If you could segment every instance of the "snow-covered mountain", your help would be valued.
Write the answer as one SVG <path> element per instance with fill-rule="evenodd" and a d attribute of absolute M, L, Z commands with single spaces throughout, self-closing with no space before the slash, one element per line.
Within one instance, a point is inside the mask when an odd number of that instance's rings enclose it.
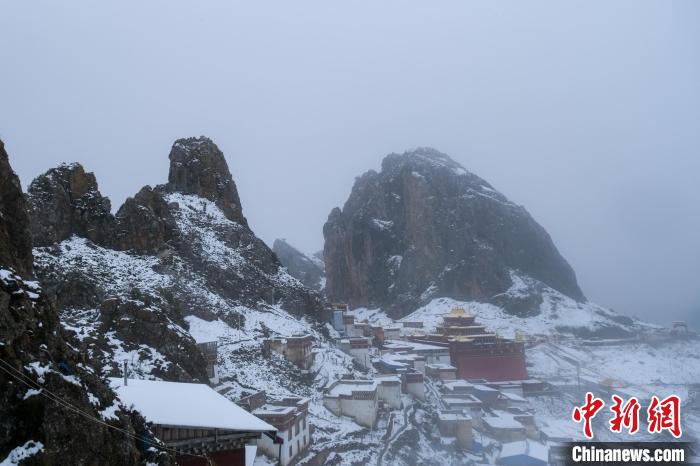
<path fill-rule="evenodd" d="M 80 464 L 133 465 L 156 460 L 162 465 L 172 464 L 168 456 L 155 457 L 155 453 L 140 450 L 134 438 L 147 432 L 143 419 L 138 414 L 121 408 L 113 393 L 104 382 L 99 371 L 81 354 L 79 344 L 61 324 L 54 300 L 38 282 L 32 279 L 32 258 L 30 224 L 25 201 L 18 178 L 11 169 L 2 141 L 0 141 L 0 462 L 4 465 L 31 464 Z"/>
<path fill-rule="evenodd" d="M 380 172 L 371 170 L 356 179 L 352 192 L 342 208 L 333 208 L 324 227 L 327 294 L 331 300 L 348 302 L 354 306 L 387 308 L 395 316 L 403 316 L 437 297 L 450 296 L 456 299 L 492 302 L 516 315 L 530 315 L 536 311 L 542 300 L 541 287 L 546 286 L 581 302 L 586 301 L 572 269 L 558 251 L 550 237 L 522 206 L 516 204 L 494 189 L 488 182 L 469 172 L 448 156 L 430 148 L 421 148 L 401 154 L 390 154 L 384 158 Z M 518 283 L 513 281 L 513 270 L 522 280 Z M 516 284 L 518 293 L 511 292 Z"/>
<path fill-rule="evenodd" d="M 36 272 L 47 290 L 55 295 L 66 326 L 76 331 L 92 356 L 105 366 L 109 375 L 118 375 L 123 359 L 131 361 L 134 370 L 142 376 L 181 380 L 205 380 L 202 357 L 188 331 L 188 317 L 210 320 L 220 319 L 233 327 L 242 327 L 255 311 L 276 307 L 299 315 L 318 312 L 321 298 L 287 273 L 274 254 L 248 227 L 233 180 L 221 151 L 206 137 L 177 140 L 170 153 L 169 183 L 153 188 L 145 187 L 134 197 L 127 200 L 114 217 L 108 211 L 109 201 L 100 194 L 94 176 L 77 164 L 65 165 L 49 171 L 32 182 L 29 189 L 29 199 L 37 244 L 43 245 L 34 249 Z"/>
<path fill-rule="evenodd" d="M 301 281 L 308 288 L 320 291 L 325 287 L 325 265 L 322 260 L 315 256 L 309 256 L 303 253 L 291 245 L 285 239 L 276 239 L 273 244 L 273 251 L 287 270 L 289 274 Z"/>
<path fill-rule="evenodd" d="M 177 140 L 171 150 L 168 183 L 144 188 L 112 214 L 109 200 L 100 194 L 95 177 L 78 164 L 61 165 L 30 183 L 27 206 L 16 190 L 1 199 L 19 198 L 14 210 L 27 210 L 13 244 L 32 236 L 35 246 L 24 240 L 26 253 L 15 259 L 0 247 L 0 266 L 12 262 L 14 270 L 34 271 L 41 285 L 2 271 L 2 291 L 21 289 L 20 307 L 37 298 L 41 304 L 36 311 L 50 317 L 25 321 L 35 333 L 56 332 L 58 339 L 42 333 L 54 355 L 59 354 L 72 366 L 81 388 L 76 396 L 98 416 L 117 416 L 127 429 L 143 429 L 139 415 L 120 410 L 112 392 L 99 380 L 105 376 L 119 376 L 126 360 L 135 378 L 206 382 L 205 362 L 196 342 L 218 341 L 219 392 L 234 401 L 263 389 L 272 398 L 309 397 L 309 423 L 314 427 L 313 442 L 298 464 L 363 465 L 459 465 L 493 458 L 458 450 L 441 436 L 436 421 L 440 407 L 438 386 L 426 381 L 428 399 L 422 403 L 404 396 L 401 409 L 385 413 L 373 430 L 364 428 L 347 417 L 336 416 L 323 406 L 323 391 L 341 377 L 372 378 L 375 370 L 361 367 L 337 346 L 335 329 L 318 319 L 323 297 L 307 285 L 322 284 L 324 278 L 298 273 L 294 260 L 319 266 L 317 257 L 290 260 L 279 243 L 273 251 L 258 239 L 247 223 L 234 182 L 221 151 L 206 137 Z M 456 273 L 440 272 L 431 280 L 418 280 L 408 268 L 421 264 L 411 247 L 389 256 L 391 283 L 408 293 L 416 307 L 397 313 L 393 300 L 375 309 L 358 308 L 351 312 L 358 319 L 386 325 L 419 320 L 430 331 L 455 305 L 472 311 L 487 328 L 506 337 L 527 335 L 537 342 L 527 349 L 528 373 L 568 387 L 575 383 L 578 360 L 592 362 L 582 370 L 592 381 L 616 375 L 634 384 L 649 380 L 645 390 L 678 390 L 692 398 L 694 377 L 700 372 L 696 355 L 697 341 L 674 343 L 665 337 L 654 341 L 643 339 L 662 330 L 585 301 L 572 272 L 543 231 L 522 208 L 512 204 L 479 179 L 433 151 L 418 151 L 416 171 L 404 173 L 401 162 L 392 156 L 386 170 L 393 182 L 417 186 L 384 193 L 389 197 L 421 195 L 429 199 L 443 192 L 431 183 L 441 180 L 478 205 L 473 210 L 492 222 L 487 227 L 469 224 L 472 258 L 479 267 L 470 270 L 460 258 Z M 376 216 L 378 199 L 356 208 L 353 194 L 342 214 L 355 212 L 359 221 L 374 218 L 366 245 L 405 244 L 417 224 L 418 218 L 402 224 L 397 217 Z M 307 372 L 264 346 L 264 338 L 308 334 L 314 338 L 314 363 Z M 555 424 L 568 415 L 574 396 L 549 401 L 533 400 L 543 423 Z M 123 445 L 98 430 L 88 441 L 103 442 L 120 449 L 119 464 L 135 464 L 142 460 L 131 444 Z M 545 259 L 529 267 L 513 248 L 525 247 L 530 239 Z M 26 344 L 21 338 L 8 339 L 0 324 L 0 353 Z M 444 249 L 460 238 L 431 236 L 423 245 Z M 31 340 L 25 365 L 42 360 L 39 340 Z M 592 338 L 625 339 L 624 346 L 585 346 Z M 70 382 L 66 374 L 44 373 L 56 389 Z M 470 292 L 448 286 L 468 271 Z M 326 245 L 331 267 L 345 250 Z M 507 239 L 485 234 L 505 222 Z M 381 191 L 376 174 L 365 176 L 368 188 Z M 432 181 L 425 170 L 436 170 L 443 176 Z M 520 239 L 515 231 L 523 221 L 527 230 Z M 325 225 L 340 235 L 343 224 Z M 9 227 L 0 231 L 0 246 L 4 244 Z M 347 238 L 335 236 L 329 241 L 337 246 Z M 28 394 L 13 391 L 9 396 L 19 399 Z M 518 247 L 500 241 L 523 240 Z M 51 446 L 52 437 L 36 438 Z M 483 283 L 473 274 L 486 272 Z M 152 458 L 167 465 L 168 457 Z"/>

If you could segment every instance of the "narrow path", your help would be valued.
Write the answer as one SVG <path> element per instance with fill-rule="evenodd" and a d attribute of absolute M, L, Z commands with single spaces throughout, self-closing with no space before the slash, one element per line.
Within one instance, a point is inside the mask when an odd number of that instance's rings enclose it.
<path fill-rule="evenodd" d="M 379 454 L 377 464 L 379 466 L 383 464 L 385 454 L 397 439 L 410 427 L 413 428 L 414 426 L 409 422 L 410 414 L 414 414 L 416 409 L 415 404 L 411 403 L 403 408 L 403 413 L 404 421 L 402 426 L 398 429 L 396 429 L 392 435 L 386 442 Z"/>

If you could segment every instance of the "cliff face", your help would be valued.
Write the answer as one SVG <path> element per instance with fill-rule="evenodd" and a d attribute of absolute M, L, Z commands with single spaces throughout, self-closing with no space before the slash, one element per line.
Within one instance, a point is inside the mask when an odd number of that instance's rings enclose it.
<path fill-rule="evenodd" d="M 34 246 L 45 246 L 62 241 L 75 234 L 87 238 L 96 243 L 104 243 L 109 240 L 114 222 L 109 199 L 100 194 L 94 173 L 86 172 L 80 164 L 75 163 L 68 165 L 64 164 L 48 171 L 34 180 L 27 189 L 31 208 L 31 220 L 32 238 Z"/>
<path fill-rule="evenodd" d="M 94 464 L 117 465 L 142 464 L 145 459 L 132 438 L 78 414 L 66 405 L 82 411 L 88 416 L 134 434 L 145 433 L 144 420 L 119 408 L 113 392 L 103 383 L 95 369 L 84 355 L 74 349 L 79 344 L 68 335 L 60 324 L 54 303 L 36 282 L 27 280 L 32 272 L 32 252 L 29 226 L 30 222 L 18 179 L 11 169 L 6 152 L 0 141 L 0 458 L 26 458 L 33 464 Z M 167 464 L 169 458 L 161 457 L 160 462 Z M 60 404 L 46 396 L 58 397 Z"/>
<path fill-rule="evenodd" d="M 32 248 L 29 219 L 26 212 L 27 207 L 18 177 L 14 173 L 9 163 L 9 159 L 4 147 L 4 143 L 0 140 L 0 264 L 8 267 L 12 267 L 15 272 L 22 276 L 26 277 L 30 275 L 32 270 Z"/>
<path fill-rule="evenodd" d="M 169 155 L 170 163 L 167 190 L 171 192 L 178 192 L 189 195 L 195 195 L 214 202 L 222 211 L 228 219 L 247 227 L 247 223 L 243 215 L 239 196 L 234 182 L 223 154 L 215 144 L 206 137 L 181 139 L 175 142 Z"/>
<path fill-rule="evenodd" d="M 316 257 L 310 257 L 298 250 L 282 239 L 276 239 L 273 244 L 273 251 L 276 255 L 282 264 L 293 277 L 297 279 L 310 289 L 321 290 L 325 284 L 324 267 L 323 262 Z"/>
<path fill-rule="evenodd" d="M 53 242 L 34 249 L 36 270 L 46 289 L 56 298 L 64 323 L 77 331 L 88 354 L 111 375 L 119 375 L 124 357 L 132 361 L 132 369 L 136 374 L 169 380 L 206 381 L 204 360 L 188 330 L 188 318 L 193 316 L 208 321 L 220 319 L 238 327 L 244 324 L 249 309 L 275 305 L 298 314 L 317 311 L 321 299 L 284 271 L 276 256 L 249 228 L 243 215 L 235 184 L 221 152 L 207 137 L 176 140 L 170 152 L 169 183 L 154 187 L 146 186 L 124 203 L 114 216 L 97 208 L 66 210 L 91 213 L 80 216 L 86 225 L 95 225 L 94 218 L 109 219 L 98 224 L 99 228 L 83 228 L 80 222 L 64 223 L 63 218 L 76 218 L 75 214 L 51 217 L 47 210 L 59 205 L 76 205 L 62 201 L 65 189 L 35 189 L 30 200 L 39 235 Z M 51 170 L 31 183 L 35 187 L 57 185 L 55 171 Z M 100 194 L 93 177 L 88 192 L 97 205 L 108 206 L 110 202 Z M 63 231 L 50 237 L 43 232 Z"/>
<path fill-rule="evenodd" d="M 585 300 L 570 266 L 558 252 L 547 232 L 520 206 L 513 203 L 482 179 L 466 170 L 447 156 L 432 149 L 420 149 L 403 154 L 392 154 L 383 159 L 381 172 L 370 171 L 358 178 L 343 209 L 334 208 L 324 226 L 326 272 L 327 276 L 326 293 L 331 300 L 347 301 L 354 306 L 383 306 L 397 315 L 404 315 L 438 296 L 495 303 L 518 315 L 535 314 L 541 301 L 540 284 L 545 284 L 579 301 Z M 527 277 L 527 286 L 519 286 L 516 294 L 513 289 L 518 276 Z"/>

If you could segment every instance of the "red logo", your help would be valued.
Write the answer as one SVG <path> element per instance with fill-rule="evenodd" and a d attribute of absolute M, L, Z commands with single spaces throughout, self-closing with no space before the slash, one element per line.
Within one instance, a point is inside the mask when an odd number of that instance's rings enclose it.
<path fill-rule="evenodd" d="M 657 396 L 653 396 L 647 411 L 648 417 L 648 432 L 651 433 L 661 432 L 666 429 L 676 438 L 681 437 L 682 433 L 680 422 L 680 398 L 675 395 L 671 395 L 660 401 Z"/>
<path fill-rule="evenodd" d="M 605 404 L 602 400 L 595 397 L 591 392 L 587 392 L 586 397 L 586 403 L 584 406 L 575 408 L 572 414 L 572 418 L 576 423 L 584 422 L 583 432 L 588 439 L 592 439 L 593 435 L 591 425 L 591 421 L 602 408 Z"/>
<path fill-rule="evenodd" d="M 617 395 L 613 395 L 612 398 L 614 405 L 610 408 L 615 416 L 610 422 L 610 430 L 613 432 L 620 433 L 623 427 L 627 429 L 630 434 L 635 434 L 639 429 L 639 415 L 640 405 L 636 397 L 631 397 L 623 406 L 623 399 Z"/>
<path fill-rule="evenodd" d="M 676 395 L 671 395 L 662 400 L 653 395 L 647 410 L 647 429 L 649 433 L 660 433 L 665 430 L 669 432 L 676 438 L 680 438 L 682 434 L 680 415 L 681 399 Z M 618 395 L 611 395 L 613 403 L 609 410 L 615 415 L 609 422 L 610 432 L 621 433 L 625 428 L 631 436 L 638 432 L 640 427 L 639 414 L 641 407 L 637 397 L 631 397 L 626 401 Z M 578 423 L 583 422 L 583 433 L 587 439 L 593 439 L 592 420 L 605 405 L 603 400 L 595 397 L 591 392 L 587 392 L 585 405 L 575 407 L 572 413 L 572 419 Z"/>

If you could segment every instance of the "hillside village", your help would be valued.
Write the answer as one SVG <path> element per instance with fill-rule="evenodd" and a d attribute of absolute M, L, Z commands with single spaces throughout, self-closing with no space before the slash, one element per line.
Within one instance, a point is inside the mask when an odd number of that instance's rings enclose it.
<path fill-rule="evenodd" d="M 334 465 L 558 465 L 560 443 L 581 438 L 581 429 L 570 417 L 587 390 L 606 397 L 613 392 L 643 398 L 674 393 L 682 397 L 685 438 L 695 439 L 700 429 L 700 339 L 682 321 L 657 326 L 624 316 L 580 298 L 575 281 L 566 280 L 559 288 L 573 287 L 572 297 L 522 271 L 495 260 L 487 271 L 502 291 L 488 300 L 447 298 L 432 284 L 402 307 L 372 308 L 331 301 L 327 294 L 307 288 L 249 228 L 222 151 L 208 138 L 178 139 L 171 148 L 168 183 L 154 187 L 146 186 L 112 215 L 109 200 L 100 194 L 95 176 L 78 164 L 60 165 L 33 180 L 25 197 L 2 149 L 0 172 L 10 180 L 5 198 L 14 200 L 0 219 L 5 237 L 17 243 L 1 251 L 0 347 L 7 402 L 0 405 L 1 418 L 11 420 L 3 440 L 8 465 L 39 459 L 87 464 L 107 454 L 112 464 L 307 466 Z M 527 221 L 526 213 L 441 154 L 423 150 L 413 154 L 389 156 L 394 172 L 401 161 L 415 162 L 425 175 L 405 173 L 407 183 L 423 183 L 427 175 L 443 178 L 483 201 Z M 344 220 L 338 217 L 328 233 L 337 236 L 335 259 L 341 260 Z M 411 260 L 392 254 L 387 263 L 392 281 Z M 541 277 L 569 267 L 552 254 L 550 267 L 530 272 Z M 596 440 L 625 438 L 610 433 L 601 417 L 596 420 Z M 388 223 L 368 222 L 379 236 L 390 235 Z M 365 283 L 355 283 L 352 290 L 362 295 Z M 482 241 L 479 254 L 494 254 Z M 337 272 L 332 286 L 344 290 Z M 27 410 L 45 416 L 26 418 Z M 657 438 L 640 433 L 635 439 Z"/>
<path fill-rule="evenodd" d="M 560 446 L 564 443 L 584 438 L 579 427 L 565 416 L 557 416 L 543 409 L 546 405 L 570 405 L 583 390 L 599 394 L 626 393 L 623 380 L 578 374 L 575 383 L 528 377 L 525 350 L 552 343 L 550 337 L 519 332 L 516 338 L 508 339 L 492 334 L 466 309 L 455 307 L 443 315 L 441 323 L 432 330 L 409 318 L 396 322 L 380 312 L 361 309 L 350 311 L 346 305 L 336 304 L 325 308 L 322 315 L 330 337 L 328 344 L 350 357 L 355 370 L 352 374 L 337 373 L 335 379 L 324 379 L 317 394 L 310 397 L 271 397 L 263 390 L 235 399 L 236 403 L 277 430 L 248 444 L 248 454 L 254 454 L 250 444 L 258 446 L 256 464 L 384 464 L 400 451 L 406 432 L 416 428 L 425 428 L 448 455 L 450 464 L 563 465 Z M 315 404 L 315 410 L 326 410 L 339 422 L 355 426 L 354 440 L 381 443 L 380 454 L 364 457 L 347 444 L 347 455 L 339 448 L 347 439 L 335 438 L 335 453 L 316 448 L 315 441 L 319 436 L 316 417 L 308 409 Z M 310 334 L 265 339 L 262 346 L 291 362 L 301 374 L 312 374 L 327 347 Z M 680 323 L 673 323 L 671 328 L 651 330 L 644 338 L 695 340 L 697 336 Z M 232 384 L 223 382 L 216 376 L 210 380 L 213 390 L 230 396 Z M 616 341 L 593 340 L 579 343 L 595 346 L 617 345 Z M 200 347 L 211 352 L 216 342 L 199 342 Z M 217 365 L 212 363 L 208 368 L 209 374 L 218 374 Z M 611 440 L 609 432 L 601 431 L 601 438 Z M 346 426 L 343 434 L 354 430 Z M 697 410 L 691 401 L 687 407 Z"/>

